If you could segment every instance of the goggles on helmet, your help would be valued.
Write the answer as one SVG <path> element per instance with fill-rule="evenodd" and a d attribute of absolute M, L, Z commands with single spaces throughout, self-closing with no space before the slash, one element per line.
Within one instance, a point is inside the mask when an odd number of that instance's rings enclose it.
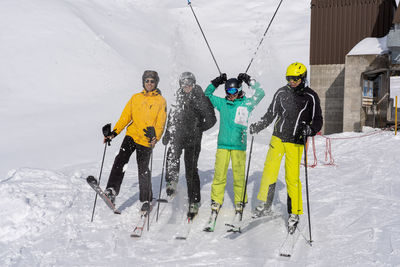
<path fill-rule="evenodd" d="M 302 79 L 302 77 L 298 76 L 286 76 L 286 80 L 289 82 L 296 82 Z"/>
<path fill-rule="evenodd" d="M 226 91 L 226 93 L 232 95 L 237 94 L 239 90 L 237 89 L 239 88 L 228 88 Z"/>
<path fill-rule="evenodd" d="M 194 85 L 194 81 L 192 79 L 186 78 L 184 80 L 183 78 L 180 82 L 180 85 L 183 86 L 192 86 Z"/>

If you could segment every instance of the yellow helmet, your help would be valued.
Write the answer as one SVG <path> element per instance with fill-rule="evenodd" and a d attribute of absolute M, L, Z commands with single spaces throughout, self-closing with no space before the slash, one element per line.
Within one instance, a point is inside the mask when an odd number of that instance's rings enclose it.
<path fill-rule="evenodd" d="M 297 62 L 290 64 L 287 69 L 286 76 L 287 77 L 298 77 L 303 79 L 307 77 L 307 68 L 302 63 Z"/>

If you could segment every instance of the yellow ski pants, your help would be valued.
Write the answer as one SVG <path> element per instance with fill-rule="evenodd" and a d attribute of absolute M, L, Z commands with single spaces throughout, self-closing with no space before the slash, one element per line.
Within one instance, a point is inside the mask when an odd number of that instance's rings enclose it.
<path fill-rule="evenodd" d="M 216 156 L 215 167 L 215 171 L 212 185 L 211 190 L 211 199 L 216 202 L 222 205 L 223 204 L 225 188 L 227 179 L 227 173 L 231 157 L 232 159 L 233 183 L 234 197 L 234 201 L 235 205 L 243 200 L 245 177 L 246 151 L 239 150 L 217 149 Z M 245 204 L 247 201 L 247 195 L 246 193 Z"/>
<path fill-rule="evenodd" d="M 300 167 L 303 150 L 303 145 L 285 142 L 282 142 L 280 138 L 272 135 L 265 163 L 261 181 L 260 188 L 257 198 L 262 201 L 267 201 L 269 186 L 277 182 L 282 157 L 285 155 L 285 177 L 288 195 L 287 203 L 288 209 L 288 213 L 297 214 L 303 214 L 302 203 L 302 188 L 300 178 Z"/>

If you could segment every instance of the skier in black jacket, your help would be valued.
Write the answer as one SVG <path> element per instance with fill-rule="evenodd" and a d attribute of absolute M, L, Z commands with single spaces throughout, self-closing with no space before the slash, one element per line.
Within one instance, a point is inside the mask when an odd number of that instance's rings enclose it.
<path fill-rule="evenodd" d="M 316 92 L 306 86 L 307 68 L 301 63 L 296 62 L 292 64 L 287 68 L 286 77 L 288 84 L 278 90 L 275 94 L 266 114 L 262 117 L 260 121 L 251 125 L 250 130 L 251 134 L 257 133 L 265 128 L 275 120 L 273 135 L 270 142 L 259 191 L 257 198 L 259 202 L 255 209 L 254 214 L 255 217 L 263 216 L 270 213 L 282 157 L 285 155 L 285 178 L 287 186 L 288 196 L 287 204 L 289 216 L 288 225 L 288 231 L 293 234 L 299 220 L 299 214 L 303 214 L 302 203 L 301 183 L 299 178 L 300 172 L 300 164 L 305 142 L 304 136 L 313 136 L 322 129 L 323 121 L 319 98 Z"/>
<path fill-rule="evenodd" d="M 198 211 L 201 199 L 200 192 L 200 180 L 197 165 L 201 147 L 202 133 L 212 127 L 216 122 L 215 112 L 213 107 L 200 86 L 196 84 L 195 76 L 190 72 L 183 72 L 180 77 L 179 82 L 180 87 L 177 91 L 177 96 L 175 105 L 173 105 L 168 117 L 167 127 L 162 141 L 164 145 L 171 143 L 167 153 L 166 168 L 166 180 L 167 184 L 166 189 L 168 197 L 176 194 L 176 187 L 179 179 L 180 159 L 183 150 L 185 150 L 184 156 L 187 185 L 189 201 L 189 212 L 193 217 Z"/>

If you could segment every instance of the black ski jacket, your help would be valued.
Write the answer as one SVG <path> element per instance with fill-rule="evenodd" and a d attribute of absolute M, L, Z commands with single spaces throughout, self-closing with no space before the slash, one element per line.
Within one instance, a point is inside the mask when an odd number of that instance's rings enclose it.
<path fill-rule="evenodd" d="M 177 97 L 175 105 L 172 105 L 172 108 L 168 116 L 167 128 L 165 134 L 171 138 L 169 138 L 171 142 L 188 142 L 192 143 L 192 141 L 201 139 L 202 133 L 216 124 L 216 118 L 214 108 L 208 98 L 204 94 L 203 90 L 199 85 L 195 85 L 193 89 L 189 93 L 185 93 L 180 87 L 177 92 Z"/>
<path fill-rule="evenodd" d="M 321 130 L 323 123 L 322 113 L 320 105 L 320 101 L 317 93 L 307 86 L 299 90 L 295 90 L 287 85 L 277 90 L 269 107 L 266 113 L 258 123 L 263 128 L 265 128 L 276 118 L 273 135 L 278 137 L 284 142 L 289 142 L 298 144 L 302 144 L 304 143 L 299 126 L 304 122 L 310 126 L 314 135 Z"/>

